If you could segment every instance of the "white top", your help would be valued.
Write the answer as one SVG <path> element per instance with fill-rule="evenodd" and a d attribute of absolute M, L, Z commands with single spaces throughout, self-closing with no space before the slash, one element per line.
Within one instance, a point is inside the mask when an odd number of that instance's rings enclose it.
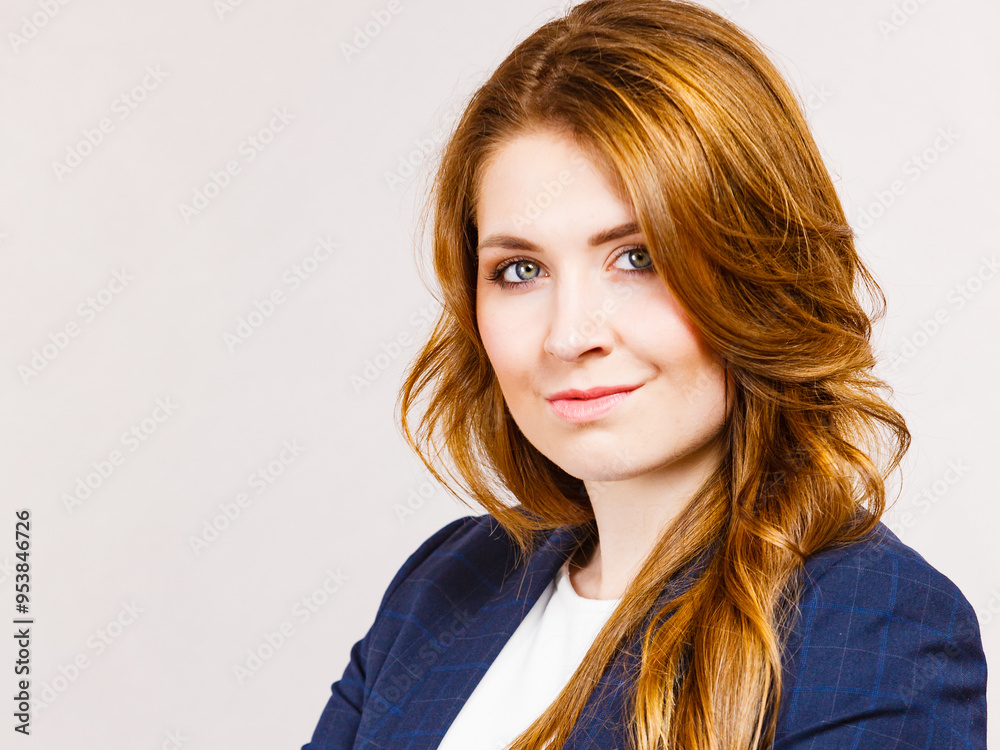
<path fill-rule="evenodd" d="M 579 596 L 568 577 L 568 559 L 511 636 L 461 709 L 439 745 L 437 750 L 502 750 L 544 712 L 567 683 L 620 599 L 590 599 Z"/>

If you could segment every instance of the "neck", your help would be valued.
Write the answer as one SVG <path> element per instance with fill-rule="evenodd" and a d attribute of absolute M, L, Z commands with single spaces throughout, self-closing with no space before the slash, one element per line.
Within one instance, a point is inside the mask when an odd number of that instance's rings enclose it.
<path fill-rule="evenodd" d="M 597 542 L 579 548 L 570 563 L 570 577 L 575 589 L 584 598 L 603 599 L 620 598 L 656 545 L 661 535 L 686 505 L 719 464 L 721 453 L 718 441 L 713 441 L 669 466 L 631 478 L 613 481 L 585 481 L 594 512 L 598 533 Z"/>

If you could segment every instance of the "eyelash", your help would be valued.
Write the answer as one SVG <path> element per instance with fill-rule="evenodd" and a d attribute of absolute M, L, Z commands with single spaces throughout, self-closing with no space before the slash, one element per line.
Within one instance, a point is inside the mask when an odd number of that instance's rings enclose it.
<path fill-rule="evenodd" d="M 521 257 L 515 257 L 500 264 L 491 272 L 486 277 L 489 281 L 504 289 L 520 286 L 530 286 L 538 277 L 528 280 L 516 282 L 509 282 L 501 279 L 507 268 L 521 262 L 527 261 L 534 262 L 531 258 Z M 614 264 L 623 256 L 638 250 L 649 253 L 645 245 L 636 245 L 624 248 L 614 259 Z M 653 272 L 653 267 L 650 258 L 650 265 L 642 268 L 630 269 L 616 269 L 628 274 L 639 274 Z"/>

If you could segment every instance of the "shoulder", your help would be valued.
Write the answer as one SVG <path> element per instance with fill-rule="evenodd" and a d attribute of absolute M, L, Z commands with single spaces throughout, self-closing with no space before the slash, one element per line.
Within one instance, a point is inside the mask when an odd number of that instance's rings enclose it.
<path fill-rule="evenodd" d="M 514 552 L 514 542 L 497 520 L 488 514 L 463 516 L 446 524 L 426 539 L 411 553 L 395 575 L 387 588 L 380 606 L 384 608 L 391 600 L 395 606 L 406 606 L 406 601 L 420 597 L 426 589 L 432 588 L 444 594 L 457 591 L 475 581 L 488 584 L 495 576 L 496 569 L 507 565 Z"/>
<path fill-rule="evenodd" d="M 882 523 L 878 523 L 866 536 L 848 545 L 829 548 L 811 557 L 805 564 L 801 602 L 808 612 L 824 608 L 839 611 L 846 607 L 861 612 L 906 612 L 913 625 L 931 627 L 961 620 L 972 620 L 977 639 L 979 635 L 974 610 L 956 584 L 934 567 L 918 552 L 903 542 Z"/>
<path fill-rule="evenodd" d="M 795 736 L 816 738 L 817 727 L 823 726 L 822 734 L 833 737 L 831 748 L 844 741 L 856 747 L 875 747 L 888 736 L 906 738 L 918 744 L 936 747 L 985 747 L 985 700 L 986 666 L 976 612 L 957 586 L 881 523 L 855 543 L 822 551 L 806 561 L 795 623 L 788 637 L 778 734 L 788 742 Z M 799 745 L 777 743 L 776 749 Z M 809 747 L 828 747 L 821 743 Z"/>
<path fill-rule="evenodd" d="M 882 523 L 878 523 L 866 536 L 846 546 L 829 548 L 811 557 L 805 564 L 799 607 L 803 635 L 810 635 L 813 644 L 820 637 L 834 638 L 840 631 L 830 631 L 829 625 L 835 623 L 843 628 L 855 631 L 863 625 L 880 624 L 882 631 L 868 629 L 850 634 L 863 642 L 878 641 L 880 635 L 892 635 L 892 645 L 899 646 L 932 638 L 943 638 L 966 647 L 974 645 L 981 651 L 981 636 L 975 610 L 958 586 Z"/>

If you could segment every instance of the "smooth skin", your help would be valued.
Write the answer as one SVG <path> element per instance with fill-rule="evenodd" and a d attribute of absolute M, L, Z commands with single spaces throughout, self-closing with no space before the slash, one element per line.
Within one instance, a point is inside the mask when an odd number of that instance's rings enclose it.
<path fill-rule="evenodd" d="M 543 128 L 520 135 L 504 144 L 484 168 L 475 216 L 480 240 L 476 306 L 479 332 L 511 415 L 530 443 L 569 474 L 583 480 L 593 505 L 599 538 L 593 551 L 572 561 L 570 579 L 578 594 L 591 599 L 619 599 L 668 522 L 677 515 L 722 459 L 719 436 L 726 417 L 725 371 L 654 270 L 638 225 L 601 237 L 595 236 L 637 221 L 632 206 L 567 134 Z M 607 414 L 589 421 L 571 422 L 555 414 L 546 398 L 559 391 L 625 384 L 641 386 Z M 488 276 L 513 259 L 494 282 Z"/>

